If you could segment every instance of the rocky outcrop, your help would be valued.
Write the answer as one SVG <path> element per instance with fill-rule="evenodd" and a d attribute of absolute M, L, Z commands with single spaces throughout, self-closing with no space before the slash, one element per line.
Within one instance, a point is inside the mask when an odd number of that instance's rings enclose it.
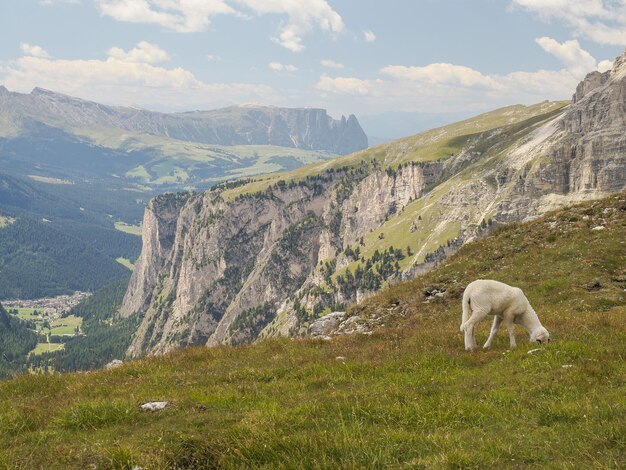
<path fill-rule="evenodd" d="M 624 189 L 626 182 L 626 55 L 615 59 L 613 70 L 604 73 L 592 72 L 579 85 L 570 105 L 561 116 L 545 124 L 535 131 L 533 139 L 522 146 L 526 163 L 523 167 L 517 165 L 517 182 L 510 196 L 517 200 L 518 216 L 540 213 L 563 204 L 591 198 L 598 198 Z"/>
<path fill-rule="evenodd" d="M 346 154 L 366 148 L 368 144 L 366 136 L 354 115 L 336 120 L 330 117 L 324 109 L 304 108 L 285 108 L 261 106 L 238 106 L 214 110 L 167 114 L 133 108 L 113 107 L 71 97 L 36 87 L 30 94 L 11 93 L 1 86 L 0 91 L 0 122 L 4 121 L 17 131 L 27 129 L 37 123 L 64 129 L 112 128 L 145 133 L 187 141 L 219 145 L 270 145 L 311 150 L 321 150 L 336 154 Z"/>
<path fill-rule="evenodd" d="M 588 76 L 569 106 L 562 108 L 549 103 L 539 104 L 531 117 L 476 132 L 480 118 L 466 124 L 467 134 L 452 135 L 444 128 L 343 159 L 345 166 L 328 164 L 288 181 L 273 180 L 272 184 L 253 183 L 237 190 L 217 189 L 202 194 L 182 197 L 174 203 L 165 198 L 149 204 L 144 223 L 144 250 L 130 284 L 121 315 L 139 314 L 143 318 L 128 355 L 157 354 L 187 344 L 237 344 L 277 335 L 324 334 L 329 324 L 341 323 L 337 328 L 345 333 L 370 331 L 356 319 L 344 318 L 338 313 L 324 317 L 328 312 L 339 311 L 391 283 L 411 278 L 435 265 L 470 239 L 482 236 L 491 226 L 534 217 L 561 204 L 597 197 L 626 188 L 626 68 L 621 57 L 610 74 Z M 425 153 L 424 149 L 437 149 L 446 148 L 444 156 Z"/>
<path fill-rule="evenodd" d="M 344 208 L 351 207 L 351 195 L 361 194 L 361 187 L 370 188 L 371 179 L 384 180 L 391 177 L 378 169 L 366 178 L 366 168 L 346 168 L 296 183 L 276 185 L 261 192 L 226 200 L 219 189 L 187 197 L 172 195 L 162 196 L 151 202 L 144 218 L 144 247 L 129 285 L 120 314 L 126 317 L 138 312 L 144 317 L 128 352 L 132 357 L 145 353 L 162 353 L 176 347 L 192 344 L 236 344 L 253 340 L 275 320 L 278 307 L 306 284 L 320 262 L 333 256 L 351 243 L 341 236 L 342 227 L 352 223 L 352 234 L 366 234 L 371 224 L 369 216 L 362 224 Z M 412 197 L 418 197 L 424 184 L 423 168 L 409 165 L 394 177 L 400 189 L 408 180 L 413 182 Z M 380 207 L 368 205 L 368 210 L 382 214 L 390 207 L 402 208 L 409 202 L 408 193 L 399 189 L 394 196 L 380 202 Z M 341 206 L 337 200 L 337 192 L 348 196 Z"/>

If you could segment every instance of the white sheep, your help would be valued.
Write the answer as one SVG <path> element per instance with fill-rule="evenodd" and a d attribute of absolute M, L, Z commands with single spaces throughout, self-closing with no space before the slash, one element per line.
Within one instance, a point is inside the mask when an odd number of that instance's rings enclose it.
<path fill-rule="evenodd" d="M 514 324 L 521 324 L 529 333 L 531 342 L 545 343 L 549 341 L 549 333 L 542 325 L 522 290 L 494 280 L 477 280 L 470 283 L 464 291 L 462 305 L 463 312 L 460 330 L 465 333 L 465 350 L 474 350 L 476 346 L 474 331 L 475 325 L 488 315 L 494 315 L 494 319 L 490 334 L 483 348 L 489 348 L 503 320 L 509 332 L 511 350 L 516 347 L 514 332 Z"/>

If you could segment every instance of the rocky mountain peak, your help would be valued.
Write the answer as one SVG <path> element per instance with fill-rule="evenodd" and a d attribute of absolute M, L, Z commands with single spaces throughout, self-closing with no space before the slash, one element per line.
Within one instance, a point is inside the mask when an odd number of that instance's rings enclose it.
<path fill-rule="evenodd" d="M 586 96 L 592 91 L 600 87 L 606 83 L 609 79 L 611 71 L 607 71 L 603 73 L 597 72 L 599 71 L 595 71 L 588 74 L 587 75 L 584 80 L 579 83 L 576 89 L 576 91 L 572 97 L 572 102 L 573 104 L 578 102 Z"/>
<path fill-rule="evenodd" d="M 613 68 L 612 69 L 614 73 L 618 73 L 626 69 L 626 51 L 620 56 L 616 57 L 613 64 Z"/>
<path fill-rule="evenodd" d="M 615 58 L 612 69 L 602 73 L 598 71 L 590 72 L 577 86 L 576 91 L 572 97 L 572 104 L 579 102 L 581 100 L 591 92 L 603 86 L 611 80 L 618 80 L 622 78 L 626 75 L 626 50 L 624 54 Z"/>

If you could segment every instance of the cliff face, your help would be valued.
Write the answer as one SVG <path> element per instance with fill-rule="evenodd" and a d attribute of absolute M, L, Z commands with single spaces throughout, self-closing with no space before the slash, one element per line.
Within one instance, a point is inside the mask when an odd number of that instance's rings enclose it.
<path fill-rule="evenodd" d="M 36 87 L 30 94 L 12 93 L 0 86 L 0 120 L 11 134 L 17 133 L 36 122 L 68 130 L 94 128 L 115 128 L 127 131 L 139 132 L 186 141 L 219 145 L 270 145 L 311 150 L 321 150 L 336 154 L 348 154 L 368 147 L 367 138 L 354 115 L 336 120 L 330 117 L 324 109 L 267 107 L 261 106 L 240 106 L 214 110 L 183 113 L 161 113 L 138 109 L 121 107 L 113 107 L 75 98 Z"/>
<path fill-rule="evenodd" d="M 407 279 L 431 267 L 468 240 L 480 235 L 492 225 L 532 218 L 559 205 L 600 196 L 626 188 L 626 66 L 620 57 L 609 74 L 591 74 L 579 87 L 569 107 L 547 102 L 530 108 L 508 108 L 301 171 L 240 186 L 232 185 L 172 202 L 167 197 L 150 203 L 144 224 L 144 250 L 130 284 L 121 314 L 141 313 L 144 319 L 128 352 L 131 356 L 160 353 L 186 344 L 237 344 L 275 335 L 303 334 L 312 320 L 332 310 L 340 310 L 399 279 Z"/>
<path fill-rule="evenodd" d="M 276 306 L 300 290 L 320 262 L 333 258 L 356 237 L 362 236 L 381 222 L 392 208 L 401 208 L 420 194 L 426 180 L 423 169 L 416 166 L 408 166 L 401 177 L 390 176 L 379 170 L 367 175 L 367 167 L 345 168 L 295 184 L 280 184 L 268 190 L 226 201 L 219 190 L 189 197 L 184 203 L 181 196 L 167 195 L 151 202 L 144 218 L 144 248 L 133 275 L 120 314 L 126 316 L 138 312 L 146 312 L 129 352 L 131 356 L 146 352 L 161 353 L 178 346 L 202 343 L 210 345 L 247 342 L 256 337 L 276 318 Z M 363 191 L 374 188 L 383 183 L 388 192 L 372 201 L 362 197 Z M 346 209 L 355 205 L 363 207 L 362 217 Z M 351 227 L 349 240 L 342 236 L 346 226 Z M 338 201 L 337 194 L 344 193 L 345 200 Z"/>

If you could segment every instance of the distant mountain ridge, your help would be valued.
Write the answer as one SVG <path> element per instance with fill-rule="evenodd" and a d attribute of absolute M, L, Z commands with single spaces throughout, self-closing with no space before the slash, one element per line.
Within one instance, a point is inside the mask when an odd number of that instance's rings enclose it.
<path fill-rule="evenodd" d="M 224 145 L 270 145 L 308 150 L 321 150 L 335 154 L 346 154 L 366 148 L 368 144 L 367 137 L 353 113 L 347 119 L 343 116 L 338 120 L 331 118 L 324 109 L 310 108 L 286 108 L 250 105 L 229 107 L 215 110 L 178 113 L 163 113 L 128 107 L 109 106 L 35 87 L 30 94 L 11 92 L 0 84 L 0 133 L 19 135 L 35 123 L 66 129 L 82 129 L 94 127 L 116 128 L 132 132 L 142 132 L 159 136 L 205 144 Z"/>

